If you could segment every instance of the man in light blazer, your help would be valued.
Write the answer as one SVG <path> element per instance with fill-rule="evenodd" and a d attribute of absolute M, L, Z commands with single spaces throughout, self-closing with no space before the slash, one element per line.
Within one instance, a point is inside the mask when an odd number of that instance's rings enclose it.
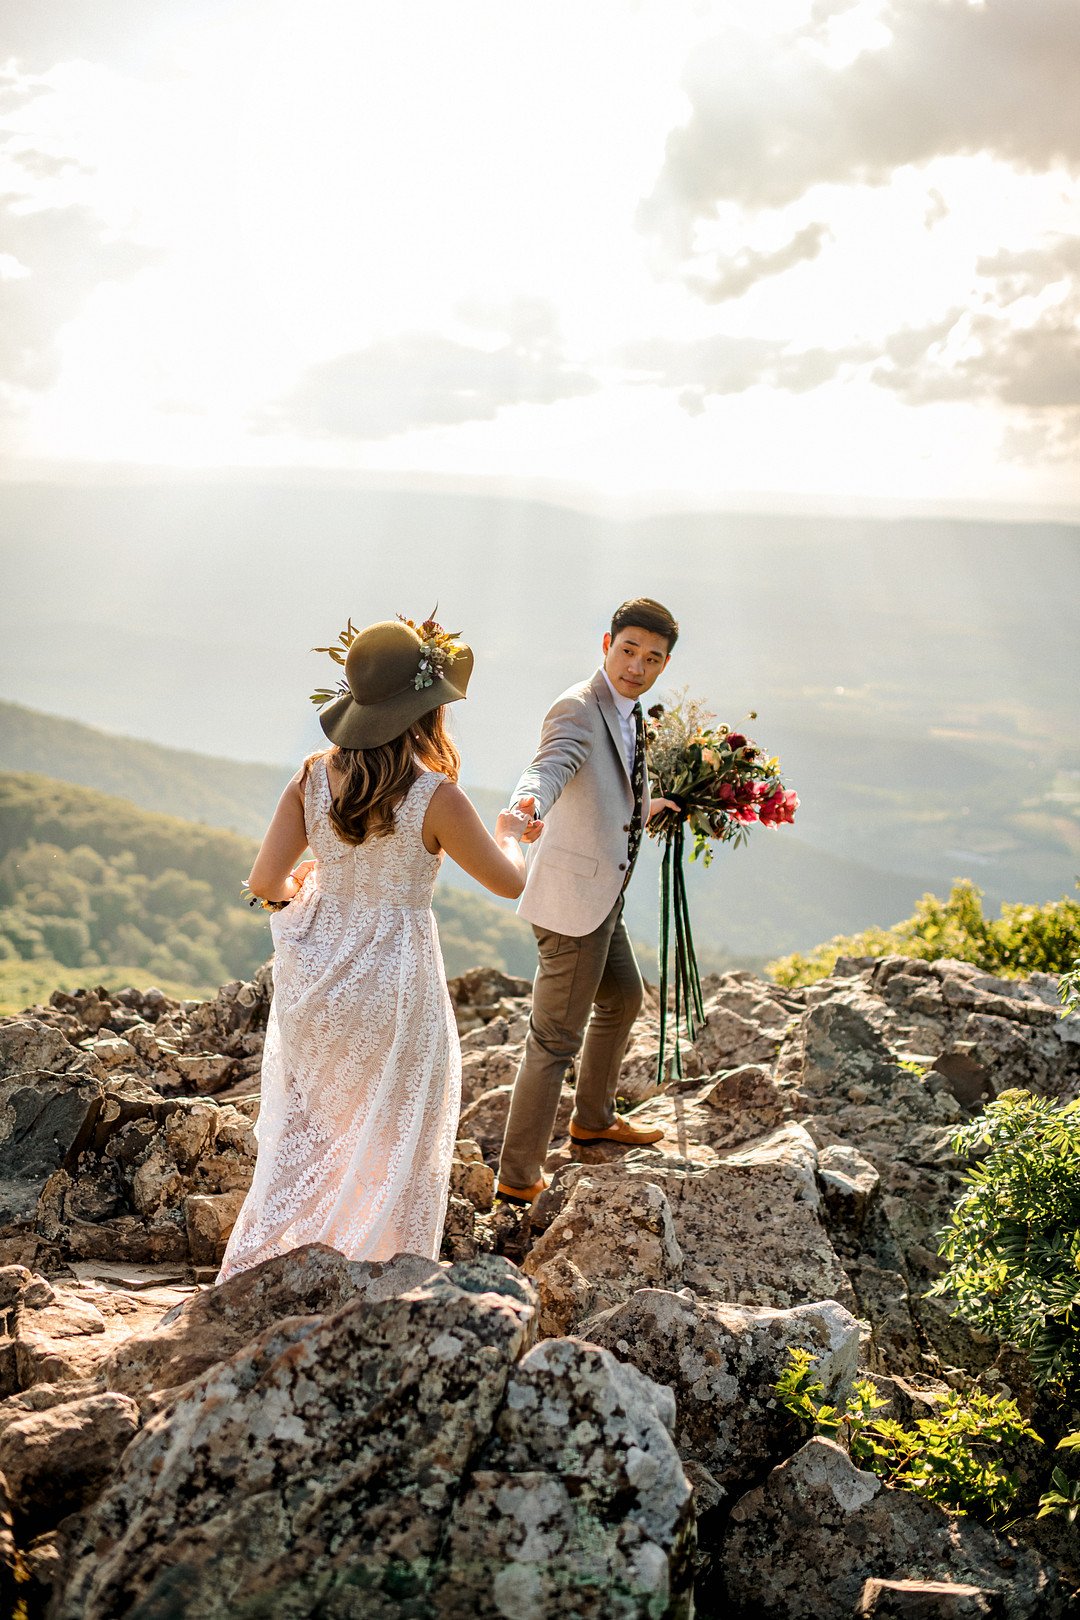
<path fill-rule="evenodd" d="M 623 918 L 624 898 L 647 820 L 668 802 L 650 801 L 641 700 L 666 667 L 679 627 L 666 607 L 642 597 L 619 607 L 603 640 L 603 664 L 591 679 L 564 692 L 545 717 L 538 751 L 516 786 L 510 805 L 530 809 L 545 831 L 530 850 L 529 871 L 517 912 L 533 925 L 539 953 L 528 1036 L 513 1092 L 500 1160 L 498 1196 L 508 1202 L 531 1203 L 546 1186 L 541 1167 L 548 1152 L 564 1073 L 581 1052 L 570 1135 L 577 1142 L 608 1140 L 631 1146 L 657 1141 L 664 1133 L 639 1127 L 613 1110 L 620 1067 L 642 999 L 642 981 Z"/>

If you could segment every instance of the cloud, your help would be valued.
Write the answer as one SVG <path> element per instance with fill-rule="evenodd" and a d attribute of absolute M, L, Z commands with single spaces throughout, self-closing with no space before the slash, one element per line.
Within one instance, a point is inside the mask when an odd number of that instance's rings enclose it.
<path fill-rule="evenodd" d="M 156 261 L 158 255 L 133 241 L 110 234 L 94 209 L 81 205 L 28 208 L 23 196 L 0 197 L 0 248 L 9 273 L 0 280 L 0 381 L 26 389 L 43 389 L 54 380 L 60 363 L 54 342 L 59 332 L 75 317 L 98 284 L 130 275 Z"/>
<path fill-rule="evenodd" d="M 931 230 L 949 216 L 949 209 L 944 197 L 938 189 L 931 187 L 927 195 L 927 204 L 924 219 L 924 223 L 927 230 Z"/>
<path fill-rule="evenodd" d="M 1060 163 L 1080 170 L 1080 6 L 1073 0 L 891 0 L 880 16 L 891 40 L 838 68 L 823 60 L 811 29 L 779 46 L 732 29 L 700 48 L 688 65 L 685 82 L 692 109 L 689 121 L 670 135 L 662 171 L 652 195 L 642 206 L 641 223 L 689 250 L 695 221 L 713 217 L 718 202 L 730 201 L 753 207 L 784 207 L 821 182 L 881 184 L 903 165 L 924 163 L 939 155 L 989 153 L 1025 171 L 1043 172 Z"/>
<path fill-rule="evenodd" d="M 800 263 L 815 259 L 831 234 L 825 223 L 813 222 L 800 229 L 780 248 L 770 251 L 760 251 L 748 248 L 742 250 L 726 261 L 721 261 L 713 278 L 693 277 L 687 284 L 711 303 L 740 298 L 754 285 L 762 280 L 782 273 Z"/>
<path fill-rule="evenodd" d="M 41 151 L 31 147 L 23 147 L 8 153 L 17 163 L 27 176 L 37 180 L 48 180 L 71 174 L 74 171 L 89 173 L 86 167 L 70 156 L 56 155 Z"/>
<path fill-rule="evenodd" d="M 504 340 L 493 347 L 460 341 L 435 332 L 408 333 L 376 341 L 362 350 L 312 365 L 286 397 L 262 413 L 258 424 L 265 432 L 290 427 L 309 433 L 374 441 L 414 429 L 493 419 L 501 408 L 524 403 L 545 404 L 594 391 L 600 385 L 593 376 L 567 363 L 556 338 L 550 309 L 540 301 L 520 300 L 502 322 Z M 486 325 L 490 316 L 472 312 L 472 325 Z"/>
<path fill-rule="evenodd" d="M 1074 293 L 1020 326 L 998 311 L 988 310 L 952 320 L 948 344 L 943 336 L 915 354 L 893 339 L 886 344 L 886 358 L 874 371 L 871 379 L 913 404 L 947 400 L 988 400 L 1033 412 L 1080 410 L 1080 294 Z"/>
<path fill-rule="evenodd" d="M 1003 250 L 977 259 L 976 268 L 977 275 L 995 281 L 995 301 L 1002 306 L 1026 297 L 1037 296 L 1047 288 L 1080 276 L 1080 235 L 1070 236 L 1060 235 L 1043 244 L 1021 250 Z"/>
<path fill-rule="evenodd" d="M 619 350 L 618 359 L 635 382 L 677 388 L 680 406 L 693 416 L 701 413 L 709 397 L 736 394 L 762 384 L 795 393 L 807 392 L 839 377 L 845 370 L 865 363 L 880 350 L 859 344 L 835 349 L 820 348 L 794 349 L 782 340 L 719 334 L 703 340 L 646 339 Z"/>
<path fill-rule="evenodd" d="M 159 260 L 160 254 L 110 227 L 69 183 L 92 172 L 63 150 L 48 151 L 35 144 L 19 126 L 18 111 L 51 91 L 42 81 L 9 68 L 0 73 L 0 89 L 8 105 L 0 130 L 0 358 L 0 384 L 8 388 L 7 409 L 15 405 L 10 390 L 46 388 L 55 378 L 59 365 L 56 336 L 79 312 L 99 284 L 124 278 Z"/>

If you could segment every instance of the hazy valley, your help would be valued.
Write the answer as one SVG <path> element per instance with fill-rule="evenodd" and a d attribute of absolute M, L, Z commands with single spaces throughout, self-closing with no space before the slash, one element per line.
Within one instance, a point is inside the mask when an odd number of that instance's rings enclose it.
<path fill-rule="evenodd" d="M 908 914 L 920 893 L 969 875 L 997 902 L 1046 900 L 1071 892 L 1080 860 L 1080 755 L 1077 722 L 1080 530 L 1059 525 L 676 514 L 620 523 L 536 501 L 332 485 L 173 482 L 107 486 L 0 485 L 5 587 L 0 619 L 0 731 L 0 770 L 31 772 L 121 798 L 140 808 L 257 839 L 294 764 L 323 740 L 306 694 L 331 671 L 311 650 L 345 622 L 431 610 L 473 642 L 478 662 L 468 702 L 453 710 L 467 784 L 489 820 L 532 753 L 545 707 L 559 691 L 595 668 L 606 617 L 617 600 L 644 590 L 670 603 L 683 632 L 657 696 L 684 682 L 732 723 L 741 722 L 775 753 L 803 799 L 796 824 L 689 873 L 699 943 L 712 964 L 755 961 Z M 478 959 L 523 967 L 532 944 L 506 905 L 493 901 L 447 862 L 440 885 L 444 940 L 456 968 L 469 942 L 450 927 L 447 908 L 469 899 Z M 647 951 L 655 937 L 657 852 L 648 845 L 629 897 L 631 931 Z"/>

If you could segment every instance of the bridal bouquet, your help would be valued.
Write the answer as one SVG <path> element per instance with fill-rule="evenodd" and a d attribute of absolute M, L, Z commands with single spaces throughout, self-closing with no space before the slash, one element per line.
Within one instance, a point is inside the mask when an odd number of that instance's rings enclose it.
<path fill-rule="evenodd" d="M 711 864 L 714 843 L 743 844 L 753 823 L 774 827 L 792 822 L 799 803 L 798 794 L 783 785 L 778 757 L 770 757 L 749 737 L 724 725 L 714 725 L 712 712 L 682 689 L 670 706 L 656 705 L 647 712 L 646 744 L 651 793 L 671 801 L 678 809 L 662 811 L 649 822 L 648 833 L 663 842 L 660 918 L 660 1047 L 656 1082 L 664 1079 L 668 1033 L 668 990 L 672 932 L 675 936 L 674 967 L 675 1069 L 681 1075 L 679 1032 L 684 1023 L 691 1040 L 705 1018 L 685 884 L 684 858 L 687 829 L 693 834 L 692 860 L 702 856 L 704 866 Z"/>

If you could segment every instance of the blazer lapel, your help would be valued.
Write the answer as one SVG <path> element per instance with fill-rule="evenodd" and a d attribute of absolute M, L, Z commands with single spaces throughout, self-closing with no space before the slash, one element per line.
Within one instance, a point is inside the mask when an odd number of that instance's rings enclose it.
<path fill-rule="evenodd" d="M 631 774 L 627 764 L 618 712 L 602 671 L 598 671 L 592 682 L 592 689 L 596 696 L 600 710 L 615 748 L 618 759 L 628 784 L 631 784 Z"/>

